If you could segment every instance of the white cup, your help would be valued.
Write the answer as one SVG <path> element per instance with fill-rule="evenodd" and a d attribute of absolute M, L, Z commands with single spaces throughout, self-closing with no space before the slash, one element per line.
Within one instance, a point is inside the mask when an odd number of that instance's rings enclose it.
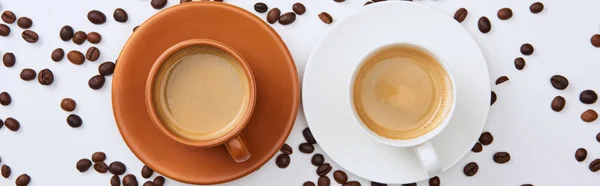
<path fill-rule="evenodd" d="M 352 113 L 360 128 L 369 136 L 380 143 L 391 146 L 405 148 L 412 148 L 425 169 L 427 177 L 431 177 L 443 171 L 437 153 L 430 141 L 432 139 L 443 131 L 451 119 L 455 108 L 456 98 L 456 89 L 453 76 L 445 61 L 436 53 L 423 46 L 410 43 L 394 43 L 377 48 L 364 57 L 360 63 L 355 68 L 349 86 L 349 103 L 351 107 Z M 384 48 L 391 46 L 396 46 L 399 45 L 408 45 L 415 48 L 418 48 L 426 52 L 436 60 L 444 69 L 451 83 L 451 88 L 452 100 L 450 109 L 443 120 L 441 122 L 436 128 L 416 138 L 402 140 L 398 139 L 392 139 L 381 136 L 368 128 L 362 121 L 358 115 L 355 108 L 353 98 L 353 88 L 357 74 L 360 69 L 367 58 Z"/>

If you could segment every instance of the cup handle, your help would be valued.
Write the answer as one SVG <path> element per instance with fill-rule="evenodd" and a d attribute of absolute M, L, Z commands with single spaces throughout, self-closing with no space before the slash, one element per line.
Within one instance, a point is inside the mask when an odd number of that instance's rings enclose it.
<path fill-rule="evenodd" d="M 427 177 L 431 177 L 441 172 L 442 170 L 440 161 L 435 150 L 430 142 L 426 142 L 422 144 L 414 147 L 414 150 L 416 154 L 424 168 L 425 168 Z"/>
<path fill-rule="evenodd" d="M 239 134 L 239 135 L 235 137 L 228 141 L 225 145 L 226 146 L 228 151 L 234 160 L 239 163 L 247 161 L 251 156 L 251 154 L 248 148 L 248 146 L 242 134 Z"/>

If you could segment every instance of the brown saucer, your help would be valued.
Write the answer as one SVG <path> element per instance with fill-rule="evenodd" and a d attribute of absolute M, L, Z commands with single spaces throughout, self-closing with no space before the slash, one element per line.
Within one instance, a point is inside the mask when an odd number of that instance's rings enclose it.
<path fill-rule="evenodd" d="M 277 33 L 261 19 L 243 9 L 223 3 L 213 2 L 192 2 L 175 6 L 161 12 L 152 17 L 136 30 L 124 47 L 119 58 L 113 78 L 112 99 L 115 118 L 119 129 L 127 145 L 142 162 L 161 174 L 179 181 L 196 184 L 213 184 L 231 181 L 252 173 L 272 158 L 286 140 L 293 126 L 297 113 L 299 101 L 299 82 L 294 62 L 286 46 Z M 241 163 L 234 162 L 223 145 L 213 148 L 192 148 L 176 142 L 164 135 L 153 126 L 145 106 L 144 95 L 145 83 L 151 67 L 161 53 L 171 46 L 181 41 L 194 38 L 207 38 L 225 43 L 240 53 L 246 60 L 254 73 L 257 86 L 257 101 L 254 113 L 249 123 L 243 132 L 253 156 L 248 161 Z"/>

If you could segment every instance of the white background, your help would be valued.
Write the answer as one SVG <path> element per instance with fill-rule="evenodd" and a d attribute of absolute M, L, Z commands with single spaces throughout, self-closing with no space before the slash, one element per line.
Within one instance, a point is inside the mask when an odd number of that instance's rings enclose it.
<path fill-rule="evenodd" d="M 440 175 L 442 185 L 518 185 L 529 183 L 540 186 L 567 185 L 597 185 L 600 181 L 600 173 L 589 172 L 588 165 L 593 159 L 600 158 L 600 145 L 594 138 L 600 130 L 599 122 L 585 123 L 579 119 L 581 113 L 590 108 L 600 110 L 599 104 L 585 105 L 578 101 L 579 93 L 586 89 L 600 90 L 600 58 L 600 49 L 591 46 L 590 37 L 600 31 L 600 0 L 546 0 L 544 12 L 536 15 L 529 12 L 529 6 L 534 0 L 440 0 L 415 2 L 435 7 L 451 16 L 460 7 L 466 7 L 470 13 L 462 24 L 474 37 L 482 49 L 490 69 L 492 84 L 498 76 L 507 75 L 511 81 L 491 87 L 498 95 L 498 101 L 491 108 L 486 130 L 491 131 L 495 138 L 493 144 L 485 147 L 483 153 L 470 153 L 456 166 Z M 26 43 L 20 36 L 22 30 L 12 23 L 10 37 L 0 37 L 0 53 L 13 52 L 17 58 L 17 64 L 10 69 L 0 65 L 0 91 L 8 91 L 14 100 L 10 106 L 0 106 L 0 118 L 13 117 L 21 122 L 21 130 L 12 132 L 3 127 L 0 131 L 0 156 L 3 162 L 11 166 L 13 172 L 9 179 L 0 178 L 0 185 L 12 185 L 19 174 L 26 173 L 30 175 L 34 186 L 55 185 L 109 185 L 110 174 L 98 174 L 92 170 L 80 174 L 75 168 L 75 163 L 82 158 L 89 158 L 94 151 L 105 151 L 108 156 L 107 162 L 122 161 L 127 165 L 128 172 L 137 175 L 140 185 L 145 181 L 140 175 L 142 164 L 127 147 L 120 136 L 112 115 L 110 88 L 112 77 L 108 77 L 106 86 L 97 92 L 87 86 L 88 79 L 97 73 L 97 66 L 104 61 L 114 61 L 133 28 L 158 11 L 153 9 L 148 0 L 0 0 L 0 11 L 11 10 L 18 16 L 29 16 L 34 22 L 32 29 L 40 35 L 40 40 L 34 44 Z M 366 0 L 348 0 L 343 3 L 336 3 L 331 0 L 302 0 L 308 11 L 289 26 L 273 25 L 287 44 L 295 60 L 301 78 L 308 58 L 313 47 L 330 25 L 323 24 L 316 15 L 327 10 L 336 21 L 361 8 Z M 301 111 L 298 117 L 294 130 L 287 141 L 294 149 L 290 166 L 285 169 L 277 168 L 273 160 L 253 174 L 224 185 L 300 185 L 306 181 L 317 181 L 316 168 L 310 164 L 310 156 L 297 151 L 298 144 L 304 141 L 300 131 L 307 126 Z M 102 34 L 104 40 L 96 46 L 102 51 L 99 61 L 76 66 L 65 60 L 58 63 L 51 61 L 50 54 L 57 46 L 67 51 L 75 49 L 84 51 L 92 45 L 87 42 L 81 46 L 59 40 L 58 31 L 65 24 L 86 32 L 96 31 Z M 22 68 L 32 68 L 38 71 L 48 67 L 55 73 L 55 82 L 50 86 L 42 86 L 37 81 L 25 82 L 18 78 Z M 78 104 L 75 113 L 83 117 L 83 127 L 77 129 L 69 128 L 64 119 L 70 114 L 60 109 L 59 104 L 64 97 L 72 97 Z M 514 68 L 513 59 L 520 56 L 519 47 L 527 41 L 535 47 L 534 55 L 525 57 L 528 65 L 521 72 Z M 91 9 L 98 9 L 107 14 L 108 22 L 102 25 L 92 25 L 85 16 Z M 571 81 L 569 87 L 562 91 L 552 88 L 549 82 L 550 76 L 561 73 Z M 493 26 L 491 33 L 483 34 L 477 30 L 477 20 L 482 15 L 489 16 Z M 568 104 L 562 112 L 556 113 L 550 109 L 550 103 L 556 95 L 564 95 Z M 498 151 L 509 151 L 512 158 L 509 163 L 501 165 L 492 162 L 492 155 Z M 463 166 L 472 160 L 481 166 L 476 176 L 467 178 L 462 172 Z M 296 1 L 264 0 L 271 7 L 276 7 L 287 13 Z M 129 15 L 128 23 L 117 23 L 111 16 L 115 8 L 124 8 Z M 230 3 L 243 7 L 263 18 L 267 14 L 257 14 L 252 8 L 255 1 L 243 0 L 225 0 Z M 502 21 L 496 17 L 497 9 L 511 7 L 515 15 L 510 20 Z M 581 146 L 588 150 L 588 158 L 581 164 L 574 159 L 574 151 Z M 366 186 L 370 182 L 350 174 L 350 180 L 359 180 Z M 168 179 L 167 185 L 185 185 Z M 179 0 L 169 0 L 168 6 L 179 4 Z M 337 185 L 330 173 L 332 185 Z M 334 164 L 334 171 L 340 168 Z M 423 181 L 418 185 L 428 185 Z M 322 152 L 317 145 L 317 152 Z"/>

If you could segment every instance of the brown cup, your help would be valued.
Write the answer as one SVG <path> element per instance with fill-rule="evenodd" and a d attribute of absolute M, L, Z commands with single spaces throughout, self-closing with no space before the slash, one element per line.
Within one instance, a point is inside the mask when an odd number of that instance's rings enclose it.
<path fill-rule="evenodd" d="M 164 134 L 173 140 L 188 146 L 202 148 L 209 148 L 221 145 L 225 145 L 233 159 L 237 162 L 243 162 L 249 159 L 251 156 L 248 146 L 241 132 L 245 127 L 249 121 L 254 110 L 256 99 L 256 85 L 253 73 L 245 60 L 235 50 L 228 46 L 217 41 L 206 39 L 188 39 L 172 46 L 162 53 L 152 66 L 146 82 L 145 93 L 145 101 L 147 110 L 155 127 Z M 153 99 L 155 80 L 157 73 L 164 63 L 171 55 L 180 50 L 192 46 L 209 46 L 217 48 L 229 54 L 239 62 L 245 73 L 249 82 L 249 97 L 250 97 L 246 111 L 233 130 L 218 138 L 206 141 L 201 141 L 184 138 L 174 133 L 167 128 L 160 119 L 157 114 Z"/>

